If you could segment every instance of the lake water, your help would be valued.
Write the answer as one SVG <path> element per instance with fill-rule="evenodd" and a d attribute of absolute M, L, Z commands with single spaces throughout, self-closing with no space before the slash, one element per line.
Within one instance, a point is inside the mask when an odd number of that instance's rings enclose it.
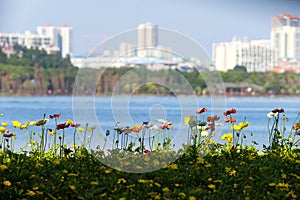
<path fill-rule="evenodd" d="M 213 109 L 215 114 L 221 115 L 221 123 L 224 117 L 222 114 L 226 109 L 236 108 L 237 112 L 235 116 L 238 122 L 243 121 L 245 116 L 251 125 L 245 129 L 245 134 L 249 136 L 252 131 L 254 140 L 259 143 L 260 149 L 263 144 L 268 144 L 267 119 L 267 114 L 274 108 L 284 108 L 286 114 L 289 119 L 287 126 L 289 131 L 300 109 L 300 97 L 229 97 L 222 99 L 206 97 L 200 97 L 196 99 L 191 97 L 161 97 L 149 96 L 143 97 L 139 96 L 123 97 L 76 97 L 76 98 L 61 96 L 56 97 L 0 97 L 0 112 L 4 114 L 0 121 L 10 122 L 13 120 L 18 120 L 23 123 L 32 120 L 36 121 L 42 119 L 45 113 L 48 119 L 50 114 L 61 113 L 62 115 L 57 122 L 62 123 L 66 119 L 75 119 L 77 123 L 84 124 L 89 123 L 90 126 L 97 125 L 96 133 L 104 133 L 107 129 L 112 132 L 116 122 L 120 120 L 120 126 L 128 126 L 132 127 L 136 124 L 142 123 L 146 121 L 150 121 L 159 125 L 155 120 L 159 118 L 163 118 L 173 122 L 175 127 L 174 134 L 176 146 L 180 146 L 184 140 L 181 141 L 182 135 L 188 128 L 183 124 L 183 120 L 186 115 L 196 115 L 195 111 L 201 107 L 207 107 L 208 111 L 205 116 L 211 115 Z M 16 147 L 23 145 L 25 140 L 25 134 L 17 134 Z M 228 125 L 224 124 L 219 130 L 221 135 L 228 132 Z M 45 127 L 55 129 L 54 120 L 50 120 Z M 66 136 L 71 137 L 72 133 Z M 101 140 L 100 136 L 97 140 Z"/>

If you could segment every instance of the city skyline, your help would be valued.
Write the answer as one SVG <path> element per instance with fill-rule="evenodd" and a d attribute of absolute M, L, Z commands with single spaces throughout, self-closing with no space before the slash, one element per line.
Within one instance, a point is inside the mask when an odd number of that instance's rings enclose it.
<path fill-rule="evenodd" d="M 216 42 L 229 41 L 234 37 L 246 37 L 250 40 L 270 38 L 271 22 L 272 17 L 284 12 L 293 14 L 299 16 L 300 1 L 294 0 L 285 1 L 283 0 L 270 1 L 266 0 L 260 1 L 256 0 L 252 2 L 232 0 L 223 1 L 217 0 L 206 2 L 189 1 L 184 3 L 180 1 L 168 1 L 160 2 L 156 1 L 144 2 L 142 6 L 138 1 L 134 0 L 123 2 L 109 1 L 111 2 L 89 1 L 82 5 L 82 3 L 72 2 L 45 1 L 41 2 L 36 0 L 26 1 L 26 2 L 15 0 L 10 1 L 4 0 L 0 2 L 0 32 L 20 33 L 29 30 L 34 30 L 37 26 L 41 26 L 47 24 L 55 25 L 64 23 L 73 28 L 73 49 L 74 55 L 87 55 L 88 49 L 95 46 L 105 39 L 125 31 L 136 29 L 137 24 L 142 24 L 148 22 L 158 25 L 159 27 L 173 30 L 188 36 L 202 46 L 210 57 L 211 53 L 212 44 Z"/>

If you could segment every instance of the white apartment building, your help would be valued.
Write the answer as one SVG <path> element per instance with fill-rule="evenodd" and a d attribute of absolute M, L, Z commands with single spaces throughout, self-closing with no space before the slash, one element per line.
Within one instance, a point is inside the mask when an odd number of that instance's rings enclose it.
<path fill-rule="evenodd" d="M 152 57 L 156 55 L 153 55 L 153 49 L 155 49 L 157 47 L 158 43 L 158 26 L 153 24 L 149 22 L 145 24 L 140 24 L 137 29 L 137 56 L 143 58 L 148 57 Z"/>
<path fill-rule="evenodd" d="M 41 26 L 37 27 L 37 32 L 27 31 L 23 34 L 5 33 L 0 33 L 0 48 L 6 48 L 9 46 L 13 46 L 17 44 L 23 46 L 27 48 L 33 48 L 44 49 L 47 53 L 51 53 L 60 51 L 62 56 L 64 58 L 68 55 L 72 56 L 72 28 L 65 25 L 63 25 L 60 27 L 55 27 L 50 25 Z"/>
<path fill-rule="evenodd" d="M 268 71 L 273 69 L 274 63 L 274 50 L 272 49 L 270 40 L 254 40 L 249 42 L 245 39 L 234 39 L 230 42 L 214 43 L 213 46 L 213 53 L 212 57 L 215 65 L 215 69 L 219 71 L 227 71 L 234 68 L 236 65 L 245 66 L 248 72 L 263 72 Z"/>
<path fill-rule="evenodd" d="M 294 15 L 283 13 L 281 15 L 272 17 L 272 18 L 271 41 L 272 45 L 276 52 L 276 60 L 279 61 L 296 60 L 300 60 L 300 34 L 299 21 L 299 17 Z"/>

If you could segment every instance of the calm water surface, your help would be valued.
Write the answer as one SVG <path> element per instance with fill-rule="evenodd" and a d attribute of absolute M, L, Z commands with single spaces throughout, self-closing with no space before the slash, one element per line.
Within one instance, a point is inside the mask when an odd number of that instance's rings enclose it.
<path fill-rule="evenodd" d="M 62 113 L 62 117 L 58 121 L 63 123 L 65 119 L 76 119 L 78 123 L 84 124 L 88 122 L 89 124 L 98 123 L 97 131 L 104 133 L 108 129 L 112 131 L 116 121 L 120 121 L 121 126 L 131 126 L 147 121 L 155 122 L 156 119 L 163 118 L 174 122 L 175 132 L 184 129 L 183 118 L 187 115 L 195 115 L 195 109 L 202 107 L 207 107 L 209 111 L 206 116 L 211 115 L 210 110 L 213 110 L 210 97 L 203 97 L 195 99 L 188 97 L 181 97 L 181 99 L 174 97 L 138 97 L 135 96 L 131 97 L 97 97 L 93 99 L 86 97 L 80 97 L 82 104 L 73 104 L 72 97 L 0 97 L 0 112 L 5 114 L 0 120 L 8 122 L 14 120 L 18 120 L 23 123 L 32 120 L 36 121 L 42 119 L 45 113 L 47 118 L 49 118 L 49 114 Z M 266 115 L 274 108 L 284 108 L 286 114 L 289 119 L 287 126 L 289 131 L 300 109 L 300 97 L 226 97 L 225 109 L 236 108 L 237 112 L 235 117 L 239 121 L 243 121 L 245 116 L 251 125 L 245 129 L 246 136 L 253 132 L 253 140 L 259 143 L 259 147 L 263 144 L 268 144 L 267 119 Z M 18 134 L 17 139 L 16 147 L 22 145 L 26 139 L 24 135 Z M 221 130 L 222 134 L 228 132 L 228 127 L 226 123 Z M 54 128 L 54 121 L 47 122 L 47 128 Z M 223 110 L 215 109 L 222 115 Z M 74 116 L 74 111 L 80 113 Z M 82 119 L 86 121 L 79 121 Z"/>

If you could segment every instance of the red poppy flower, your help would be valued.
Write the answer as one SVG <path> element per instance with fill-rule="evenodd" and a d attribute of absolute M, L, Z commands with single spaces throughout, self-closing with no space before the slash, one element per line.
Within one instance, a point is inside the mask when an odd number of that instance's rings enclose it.
<path fill-rule="evenodd" d="M 231 117 L 230 118 L 226 118 L 225 117 L 224 122 L 236 122 L 236 119 Z"/>
<path fill-rule="evenodd" d="M 67 128 L 71 125 L 67 123 L 62 123 L 64 124 L 58 124 L 56 129 L 58 130 Z"/>
<path fill-rule="evenodd" d="M 198 114 L 200 114 L 207 111 L 207 108 L 202 108 L 198 110 L 195 112 Z"/>
<path fill-rule="evenodd" d="M 75 124 L 71 124 L 70 123 L 71 127 L 76 127 L 76 128 L 80 126 L 81 125 L 77 123 Z"/>
<path fill-rule="evenodd" d="M 165 124 L 165 125 L 160 126 L 159 129 L 167 129 L 168 127 L 169 126 Z"/>
<path fill-rule="evenodd" d="M 227 116 L 231 114 L 235 114 L 236 113 L 236 109 L 232 109 L 230 110 L 226 110 L 228 111 L 224 112 L 224 115 Z"/>
<path fill-rule="evenodd" d="M 51 115 L 50 116 L 51 119 L 55 118 L 59 118 L 62 114 L 60 112 L 59 114 L 55 114 Z"/>
<path fill-rule="evenodd" d="M 271 111 L 274 113 L 283 113 L 284 111 L 284 109 L 282 108 L 280 109 L 276 108 Z"/>
<path fill-rule="evenodd" d="M 3 134 L 3 137 L 9 138 L 15 135 L 12 133 L 8 134 Z"/>
<path fill-rule="evenodd" d="M 149 150 L 144 150 L 145 155 L 146 154 L 150 154 L 151 151 Z"/>

